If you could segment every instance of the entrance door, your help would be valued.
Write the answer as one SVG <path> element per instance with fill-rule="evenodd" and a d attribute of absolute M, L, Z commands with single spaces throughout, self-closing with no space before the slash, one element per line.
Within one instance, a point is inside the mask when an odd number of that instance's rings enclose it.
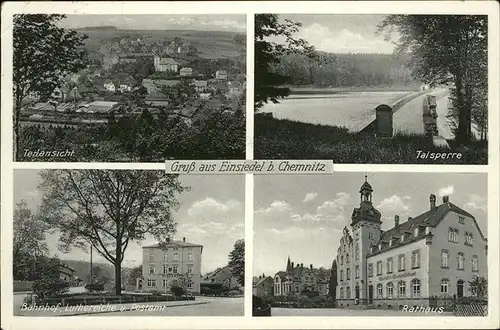
<path fill-rule="evenodd" d="M 368 290 L 369 288 L 368 293 L 368 304 L 372 304 L 373 302 L 373 285 L 369 285 Z"/>
<path fill-rule="evenodd" d="M 359 286 L 356 285 L 355 290 L 355 298 L 358 299 L 359 299 Z"/>
<path fill-rule="evenodd" d="M 457 298 L 462 298 L 464 295 L 464 282 L 463 280 L 459 280 L 457 283 Z"/>

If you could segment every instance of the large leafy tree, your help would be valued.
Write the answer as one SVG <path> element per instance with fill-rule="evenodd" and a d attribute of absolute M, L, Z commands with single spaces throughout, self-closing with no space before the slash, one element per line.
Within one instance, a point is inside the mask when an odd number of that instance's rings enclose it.
<path fill-rule="evenodd" d="M 86 250 L 90 245 L 115 267 L 115 280 L 116 294 L 121 294 L 121 265 L 130 242 L 143 240 L 150 234 L 164 246 L 175 232 L 176 225 L 171 212 L 178 207 L 177 194 L 185 190 L 175 175 L 167 175 L 160 171 L 104 170 L 48 170 L 41 173 L 42 181 L 40 188 L 44 193 L 41 211 L 47 224 L 60 230 L 60 249 L 67 252 L 73 247 Z"/>
<path fill-rule="evenodd" d="M 229 267 L 233 276 L 237 278 L 238 283 L 244 287 L 245 281 L 245 243 L 243 239 L 241 239 L 236 241 L 232 250 L 229 255 Z"/>
<path fill-rule="evenodd" d="M 479 113 L 482 118 L 481 123 L 485 121 L 487 103 L 486 99 L 487 83 L 487 48 L 487 16 L 469 15 L 389 15 L 378 26 L 379 31 L 387 31 L 386 38 L 390 39 L 393 32 L 397 32 L 399 36 L 395 52 L 399 54 L 410 54 L 413 59 L 412 64 L 415 75 L 432 85 L 449 82 L 453 83 L 452 100 L 458 123 L 457 132 L 457 140 L 465 143 L 471 140 L 471 121 L 474 113 Z"/>
<path fill-rule="evenodd" d="M 487 279 L 484 277 L 476 276 L 476 274 L 470 282 L 469 280 L 469 290 L 471 294 L 478 298 L 483 299 L 488 297 L 488 288 Z"/>
<path fill-rule="evenodd" d="M 15 155 L 16 161 L 19 157 L 19 122 L 21 106 L 28 96 L 37 97 L 47 97 L 51 95 L 55 88 L 62 85 L 64 76 L 68 73 L 75 72 L 84 67 L 85 52 L 82 47 L 86 35 L 80 35 L 75 31 L 62 28 L 56 24 L 66 16 L 62 15 L 32 14 L 18 14 L 13 17 L 13 83 L 14 105 L 14 125 Z"/>
<path fill-rule="evenodd" d="M 41 275 L 39 266 L 44 262 L 45 258 L 49 251 L 45 239 L 47 229 L 47 225 L 37 217 L 37 215 L 32 213 L 24 200 L 18 203 L 14 212 L 13 233 L 13 278 L 16 280 L 35 280 Z"/>
<path fill-rule="evenodd" d="M 277 103 L 279 99 L 289 95 L 290 91 L 288 87 L 281 87 L 288 82 L 287 77 L 278 73 L 273 70 L 273 65 L 279 63 L 279 59 L 283 54 L 298 53 L 304 53 L 311 57 L 315 56 L 314 48 L 302 39 L 293 37 L 298 31 L 303 24 L 286 19 L 281 23 L 277 14 L 257 14 L 255 17 L 255 84 L 254 95 L 255 109 L 257 110 L 269 101 Z M 277 38 L 282 38 L 282 42 L 273 41 Z"/>

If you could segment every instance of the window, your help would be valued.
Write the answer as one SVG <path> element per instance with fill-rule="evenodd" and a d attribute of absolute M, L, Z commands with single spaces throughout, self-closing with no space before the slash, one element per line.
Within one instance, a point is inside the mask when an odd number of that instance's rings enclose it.
<path fill-rule="evenodd" d="M 465 235 L 465 245 L 473 246 L 472 245 L 472 241 L 473 237 L 471 233 L 466 232 Z"/>
<path fill-rule="evenodd" d="M 149 274 L 155 274 L 155 267 L 154 265 L 150 265 L 149 268 Z"/>
<path fill-rule="evenodd" d="M 342 255 L 341 257 L 341 264 L 342 266 L 344 262 L 344 258 Z"/>
<path fill-rule="evenodd" d="M 460 270 L 464 270 L 464 264 L 465 258 L 463 253 L 459 253 L 457 257 L 457 269 Z"/>
<path fill-rule="evenodd" d="M 162 271 L 163 269 L 163 274 L 166 274 L 167 272 L 168 266 L 167 265 L 163 265 L 162 269 L 163 267 Z"/>
<path fill-rule="evenodd" d="M 359 267 L 360 266 L 356 265 L 355 270 L 355 278 L 359 278 Z"/>
<path fill-rule="evenodd" d="M 406 296 L 406 283 L 404 281 L 400 281 L 398 284 L 398 297 L 401 298 L 405 298 Z"/>
<path fill-rule="evenodd" d="M 153 251 L 150 251 L 149 259 L 150 261 L 154 261 L 154 255 Z"/>
<path fill-rule="evenodd" d="M 350 299 L 351 295 L 351 290 L 349 286 L 347 288 L 346 286 L 346 290 L 345 295 L 346 293 L 346 299 Z"/>
<path fill-rule="evenodd" d="M 419 298 L 420 296 L 420 280 L 416 279 L 415 279 L 411 281 L 412 293 L 412 298 Z"/>
<path fill-rule="evenodd" d="M 349 254 L 346 254 L 346 264 L 350 263 L 349 262 Z"/>
<path fill-rule="evenodd" d="M 465 223 L 465 217 L 463 216 L 458 216 L 458 223 L 463 224 Z"/>
<path fill-rule="evenodd" d="M 173 273 L 176 274 L 177 274 L 178 270 L 178 266 L 176 265 L 174 265 L 173 268 Z"/>
<path fill-rule="evenodd" d="M 346 273 L 346 280 L 350 280 L 350 268 L 347 268 Z"/>
<path fill-rule="evenodd" d="M 368 275 L 369 277 L 373 277 L 373 265 L 371 262 L 368 266 Z"/>
<path fill-rule="evenodd" d="M 192 288 L 192 282 L 193 281 L 189 280 L 187 282 L 187 288 Z"/>
<path fill-rule="evenodd" d="M 372 240 L 374 239 L 374 235 L 371 231 L 369 234 L 369 239 Z"/>
<path fill-rule="evenodd" d="M 193 268 L 193 266 L 192 265 L 188 265 L 187 268 L 187 272 L 188 274 L 192 274 Z"/>
<path fill-rule="evenodd" d="M 387 273 L 392 273 L 393 271 L 393 258 L 388 258 L 387 261 Z"/>
<path fill-rule="evenodd" d="M 400 271 L 404 271 L 405 269 L 405 255 L 399 255 L 398 260 L 398 270 Z"/>
<path fill-rule="evenodd" d="M 358 260 L 359 260 L 359 243 L 356 243 L 356 254 L 355 259 Z"/>
<path fill-rule="evenodd" d="M 169 260 L 168 259 L 168 255 L 169 254 L 165 253 L 163 259 L 165 261 Z"/>
<path fill-rule="evenodd" d="M 394 297 L 393 293 L 394 289 L 393 283 L 391 282 L 390 281 L 387 285 L 387 297 L 388 299 L 392 299 Z"/>
<path fill-rule="evenodd" d="M 419 228 L 418 227 L 414 229 L 414 237 L 417 237 L 419 233 Z"/>
<path fill-rule="evenodd" d="M 382 275 L 382 261 L 378 261 L 377 264 L 377 275 Z"/>
<path fill-rule="evenodd" d="M 412 268 L 419 268 L 420 266 L 420 251 L 418 250 L 412 252 Z"/>
<path fill-rule="evenodd" d="M 167 279 L 163 279 L 162 282 L 162 286 L 165 288 L 169 287 L 168 286 L 168 280 Z"/>
<path fill-rule="evenodd" d="M 446 250 L 442 250 L 441 257 L 441 267 L 444 268 L 448 268 L 448 251 Z"/>
<path fill-rule="evenodd" d="M 148 279 L 147 285 L 149 286 L 147 287 L 156 287 L 156 280 L 154 279 Z"/>
<path fill-rule="evenodd" d="M 340 288 L 340 299 L 343 299 L 344 297 L 344 292 L 343 288 Z"/>
<path fill-rule="evenodd" d="M 382 299 L 383 297 L 383 286 L 380 282 L 378 285 L 377 283 L 377 297 L 378 299 Z"/>
<path fill-rule="evenodd" d="M 448 279 L 442 279 L 441 282 L 441 293 L 445 293 L 446 294 L 448 293 L 449 281 Z"/>
<path fill-rule="evenodd" d="M 472 271 L 474 272 L 478 272 L 478 258 L 475 254 L 472 259 Z"/>
<path fill-rule="evenodd" d="M 193 257 L 192 253 L 188 253 L 188 261 L 193 261 Z"/>
<path fill-rule="evenodd" d="M 453 228 L 449 228 L 448 240 L 451 242 L 458 243 L 458 229 Z"/>
<path fill-rule="evenodd" d="M 340 272 L 340 281 L 343 281 L 343 277 L 345 276 L 343 276 L 344 274 L 342 269 Z"/>
<path fill-rule="evenodd" d="M 393 239 L 391 238 L 389 241 L 389 247 L 392 247 L 393 243 Z"/>
<path fill-rule="evenodd" d="M 179 259 L 179 254 L 176 252 L 173 253 L 174 261 L 178 261 Z"/>

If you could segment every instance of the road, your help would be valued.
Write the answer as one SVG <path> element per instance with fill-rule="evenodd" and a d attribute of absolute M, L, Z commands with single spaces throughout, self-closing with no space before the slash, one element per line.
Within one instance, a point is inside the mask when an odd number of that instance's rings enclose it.
<path fill-rule="evenodd" d="M 130 304 L 123 304 L 103 305 L 102 312 L 96 313 L 95 310 L 85 311 L 79 310 L 74 307 L 60 307 L 51 309 L 47 308 L 44 310 L 21 310 L 22 303 L 14 309 L 14 315 L 23 316 L 79 316 L 83 315 L 96 316 L 244 316 L 244 298 L 226 298 L 196 297 L 196 301 L 181 301 L 157 302 Z M 15 305 L 16 307 L 16 297 L 21 295 L 14 295 Z"/>
<path fill-rule="evenodd" d="M 283 308 L 272 308 L 272 316 L 411 316 L 415 317 L 416 316 L 453 316 L 453 313 L 446 312 L 441 314 L 433 312 L 425 313 L 421 312 L 417 313 L 405 312 L 393 310 L 384 310 L 372 309 L 366 310 L 344 309 L 340 308 L 322 309 L 319 308 L 315 309 L 305 309 Z"/>
<path fill-rule="evenodd" d="M 445 89 L 435 89 L 429 93 L 417 97 L 401 107 L 401 108 L 394 113 L 393 120 L 393 127 L 394 133 L 418 134 L 425 135 L 422 113 L 423 102 L 427 95 L 435 95 L 439 101 L 440 97 L 446 94 L 447 90 Z M 438 103 L 438 108 L 443 108 L 442 103 Z"/>

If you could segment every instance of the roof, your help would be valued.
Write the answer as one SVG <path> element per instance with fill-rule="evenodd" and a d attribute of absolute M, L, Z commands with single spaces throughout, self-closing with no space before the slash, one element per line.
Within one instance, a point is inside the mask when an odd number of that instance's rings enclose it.
<path fill-rule="evenodd" d="M 383 241 L 388 242 L 393 237 L 400 237 L 405 232 L 413 232 L 415 228 L 422 227 L 436 227 L 448 212 L 451 211 L 472 218 L 482 238 L 485 239 L 475 219 L 471 214 L 450 202 L 446 202 L 431 210 L 429 210 L 417 216 L 386 231 L 382 232 L 379 242 L 376 245 Z M 415 239 L 420 239 L 426 235 L 420 235 Z M 375 253 L 380 251 L 376 251 Z"/>
<path fill-rule="evenodd" d="M 168 245 L 167 243 L 167 247 L 203 247 L 202 245 L 198 244 L 191 243 L 182 241 L 183 240 L 172 240 Z M 145 248 L 159 248 L 160 246 L 160 244 L 158 243 L 142 247 Z"/>
<path fill-rule="evenodd" d="M 206 87 L 207 85 L 207 81 L 205 80 L 194 80 L 193 82 L 195 86 L 200 87 Z"/>
<path fill-rule="evenodd" d="M 218 70 L 217 69 L 216 74 L 226 74 L 227 76 L 227 71 L 225 70 Z"/>
<path fill-rule="evenodd" d="M 272 280 L 272 277 L 268 276 L 267 277 L 263 277 L 257 278 L 257 279 L 254 284 L 254 286 L 257 286 L 261 284 L 267 280 Z"/>
<path fill-rule="evenodd" d="M 180 72 L 187 71 L 192 72 L 192 68 L 188 67 L 184 67 L 183 68 L 182 67 L 180 71 L 182 71 Z"/>
<path fill-rule="evenodd" d="M 180 83 L 180 80 L 174 80 L 154 79 L 143 79 L 142 84 L 143 86 L 147 87 L 147 86 L 151 87 L 158 86 L 174 86 Z"/>
<path fill-rule="evenodd" d="M 159 62 L 159 64 L 165 64 L 178 65 L 179 63 L 172 58 L 168 57 L 160 57 Z"/>
<path fill-rule="evenodd" d="M 90 103 L 89 102 L 88 106 L 96 106 L 100 107 L 107 106 L 113 106 L 117 104 L 119 102 L 107 101 L 94 101 Z"/>

